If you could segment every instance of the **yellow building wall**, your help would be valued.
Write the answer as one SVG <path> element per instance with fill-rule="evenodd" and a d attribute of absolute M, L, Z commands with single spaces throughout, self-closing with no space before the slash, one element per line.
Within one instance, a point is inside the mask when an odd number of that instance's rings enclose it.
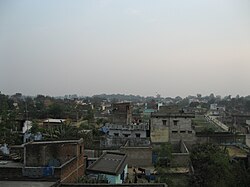
<path fill-rule="evenodd" d="M 164 127 L 166 128 L 156 128 L 152 131 L 151 132 L 151 140 L 154 144 L 155 143 L 169 142 L 169 127 Z"/>

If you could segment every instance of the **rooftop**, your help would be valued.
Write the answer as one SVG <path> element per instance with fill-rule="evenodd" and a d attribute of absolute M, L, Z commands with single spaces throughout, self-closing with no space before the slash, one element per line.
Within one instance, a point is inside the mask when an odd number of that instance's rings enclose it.
<path fill-rule="evenodd" d="M 72 143 L 82 143 L 83 141 L 82 137 L 81 139 L 73 140 L 65 140 L 51 141 L 35 141 L 26 143 L 25 145 L 34 145 L 49 144 L 57 144 Z"/>
<path fill-rule="evenodd" d="M 112 152 L 106 152 L 95 162 L 86 169 L 89 171 L 94 172 L 98 172 L 115 175 L 121 174 L 123 172 L 124 168 L 126 165 L 126 161 L 127 155 L 122 153 Z"/>
<path fill-rule="evenodd" d="M 244 150 L 236 146 L 227 146 L 228 153 L 230 157 L 244 157 L 242 158 L 247 157 L 247 152 Z"/>
<path fill-rule="evenodd" d="M 40 181 L 0 181 L 0 186 L 3 187 L 13 187 L 17 186 L 28 187 L 35 187 L 33 186 L 42 187 L 49 187 L 56 186 L 56 182 L 52 182 Z"/>
<path fill-rule="evenodd" d="M 164 183 L 144 183 L 140 184 L 140 183 L 117 184 L 90 184 L 76 183 L 72 183 L 70 184 L 61 184 L 60 187 L 70 187 L 74 186 L 81 187 L 166 187 L 168 186 Z"/>
<path fill-rule="evenodd" d="M 154 112 L 156 113 L 151 113 L 151 117 L 181 117 L 190 118 L 194 118 L 195 116 L 195 114 L 193 113 L 166 113 Z"/>
<path fill-rule="evenodd" d="M 70 187 L 74 186 L 81 187 L 97 187 L 95 186 L 100 187 L 166 187 L 168 186 L 164 183 L 140 183 L 142 184 L 138 183 L 118 184 L 91 184 L 75 183 L 68 184 L 64 183 L 66 184 L 61 184 L 60 187 Z"/>
<path fill-rule="evenodd" d="M 65 119 L 48 119 L 43 121 L 45 123 L 62 123 L 66 121 Z"/>
<path fill-rule="evenodd" d="M 5 167 L 12 168 L 22 168 L 23 167 L 23 163 L 19 162 L 15 162 L 10 160 L 0 160 L 0 168 L 7 168 Z"/>

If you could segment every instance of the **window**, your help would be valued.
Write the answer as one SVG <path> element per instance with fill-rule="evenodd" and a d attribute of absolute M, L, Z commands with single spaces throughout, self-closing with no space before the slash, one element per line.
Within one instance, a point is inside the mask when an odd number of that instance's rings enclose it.
<path fill-rule="evenodd" d="M 80 154 L 82 154 L 82 146 L 80 146 Z"/>
<path fill-rule="evenodd" d="M 188 131 L 189 134 L 192 134 L 192 131 Z"/>
<path fill-rule="evenodd" d="M 174 126 L 177 126 L 178 120 L 173 120 Z"/>
<path fill-rule="evenodd" d="M 113 135 L 118 137 L 119 135 L 119 133 L 113 133 L 115 134 Z"/>
<path fill-rule="evenodd" d="M 166 126 L 166 124 L 167 120 L 162 120 L 164 126 Z"/>
<path fill-rule="evenodd" d="M 136 135 L 135 133 L 136 137 L 140 137 L 140 133 L 136 133 Z"/>
<path fill-rule="evenodd" d="M 129 134 L 123 134 L 124 137 L 129 137 Z"/>
<path fill-rule="evenodd" d="M 173 135 L 174 134 L 178 133 L 178 131 L 172 131 Z"/>
<path fill-rule="evenodd" d="M 186 133 L 186 131 L 182 131 L 184 130 L 180 131 L 180 133 Z"/>

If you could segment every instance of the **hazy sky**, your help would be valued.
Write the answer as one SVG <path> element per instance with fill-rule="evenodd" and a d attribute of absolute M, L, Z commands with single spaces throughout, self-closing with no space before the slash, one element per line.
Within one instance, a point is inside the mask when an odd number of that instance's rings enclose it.
<path fill-rule="evenodd" d="M 90 95 L 102 93 L 118 93 L 148 95 L 155 95 L 159 93 L 163 96 L 181 96 L 194 95 L 198 93 L 205 95 L 212 93 L 224 95 L 250 95 L 250 0 L 140 0 L 73 0 L 0 0 L 0 92 L 7 94 L 12 94 L 19 92 L 28 95 L 44 94 L 53 95 L 63 95 L 67 94 Z"/>

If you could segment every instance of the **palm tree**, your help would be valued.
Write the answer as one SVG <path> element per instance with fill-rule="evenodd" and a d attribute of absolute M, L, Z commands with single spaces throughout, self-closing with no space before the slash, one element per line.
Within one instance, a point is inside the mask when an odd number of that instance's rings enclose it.
<path fill-rule="evenodd" d="M 45 136 L 48 139 L 58 140 L 63 139 L 76 139 L 78 137 L 78 133 L 76 128 L 72 126 L 71 122 L 67 123 L 67 124 L 62 122 L 60 125 L 54 128 L 50 128 L 46 129 Z"/>

